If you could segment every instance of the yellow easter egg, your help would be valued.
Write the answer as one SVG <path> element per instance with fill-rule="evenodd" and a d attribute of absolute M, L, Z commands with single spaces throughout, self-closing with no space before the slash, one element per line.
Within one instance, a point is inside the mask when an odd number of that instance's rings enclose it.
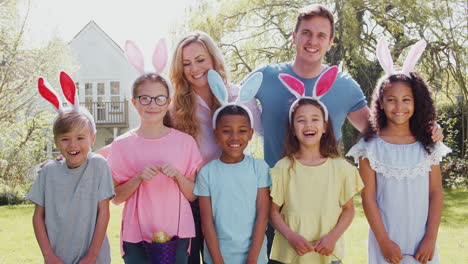
<path fill-rule="evenodd" d="M 171 239 L 169 235 L 164 231 L 158 231 L 153 233 L 152 242 L 155 243 L 165 243 L 170 241 Z"/>

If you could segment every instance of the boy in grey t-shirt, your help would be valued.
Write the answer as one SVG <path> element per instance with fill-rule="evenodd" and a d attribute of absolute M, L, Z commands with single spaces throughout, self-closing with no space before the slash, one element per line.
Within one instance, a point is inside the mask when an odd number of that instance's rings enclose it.
<path fill-rule="evenodd" d="M 102 156 L 90 152 L 91 147 L 94 142 L 96 130 L 92 116 L 83 109 L 77 107 L 68 112 L 61 109 L 53 127 L 54 141 L 64 159 L 47 163 L 41 170 L 27 197 L 31 201 L 36 204 L 33 219 L 33 225 L 36 237 L 46 263 L 93 263 L 106 264 L 110 263 L 110 249 L 106 231 L 110 215 L 109 210 L 109 201 L 114 195 L 114 191 L 111 173 L 106 161 Z"/>

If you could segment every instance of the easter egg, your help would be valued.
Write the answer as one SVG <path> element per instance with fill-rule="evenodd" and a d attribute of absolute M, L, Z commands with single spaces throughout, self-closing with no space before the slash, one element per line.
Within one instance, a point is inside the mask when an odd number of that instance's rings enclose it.
<path fill-rule="evenodd" d="M 153 233 L 152 242 L 155 243 L 165 243 L 170 241 L 171 239 L 169 235 L 164 231 L 158 231 Z"/>

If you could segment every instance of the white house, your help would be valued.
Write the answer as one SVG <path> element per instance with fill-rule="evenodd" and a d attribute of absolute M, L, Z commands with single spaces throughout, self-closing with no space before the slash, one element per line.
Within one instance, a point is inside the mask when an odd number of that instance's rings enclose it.
<path fill-rule="evenodd" d="M 98 149 L 110 143 L 119 135 L 123 134 L 131 128 L 135 128 L 138 124 L 138 116 L 133 107 L 129 101 L 131 97 L 131 85 L 139 73 L 127 60 L 121 47 L 112 40 L 94 21 L 90 21 L 69 43 L 71 49 L 78 62 L 79 70 L 71 76 L 76 83 L 81 104 L 87 107 L 94 117 L 97 129 L 97 135 L 94 149 Z"/>

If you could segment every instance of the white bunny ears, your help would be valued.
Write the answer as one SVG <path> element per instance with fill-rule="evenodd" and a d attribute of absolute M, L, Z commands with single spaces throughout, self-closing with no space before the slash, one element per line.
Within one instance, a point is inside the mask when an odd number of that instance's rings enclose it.
<path fill-rule="evenodd" d="M 390 51 L 388 47 L 388 42 L 382 37 L 378 42 L 376 50 L 376 54 L 380 64 L 384 70 L 387 76 L 401 73 L 405 75 L 410 78 L 411 78 L 409 73 L 413 71 L 416 64 L 418 60 L 421 56 L 426 47 L 427 44 L 425 40 L 421 40 L 414 44 L 411 48 L 407 56 L 402 68 L 400 72 L 395 71 L 393 66 L 394 66 Z"/>
<path fill-rule="evenodd" d="M 39 92 L 43 98 L 50 102 L 53 106 L 55 111 L 59 114 L 57 117 L 67 112 L 73 111 L 81 113 L 86 116 L 92 125 L 93 134 L 97 133 L 96 132 L 96 128 L 93 116 L 89 112 L 86 108 L 80 107 L 78 98 L 77 91 L 75 84 L 71 77 L 64 72 L 60 72 L 60 84 L 62 88 L 63 94 L 68 102 L 71 104 L 71 107 L 64 108 L 62 103 L 57 93 L 47 81 L 42 76 L 38 80 L 38 88 Z"/>
<path fill-rule="evenodd" d="M 292 124 L 292 120 L 291 118 L 296 106 L 300 99 L 305 98 L 311 99 L 316 101 L 323 107 L 325 117 L 325 121 L 328 121 L 328 111 L 326 107 L 319 99 L 326 94 L 332 87 L 335 81 L 338 74 L 338 66 L 333 66 L 328 69 L 321 74 L 315 84 L 312 90 L 312 96 L 305 96 L 305 88 L 303 83 L 299 80 L 292 76 L 288 74 L 279 74 L 278 78 L 286 87 L 297 99 L 291 104 L 289 111 L 289 120 Z"/>
<path fill-rule="evenodd" d="M 173 90 L 171 85 L 169 81 L 165 77 L 160 74 L 164 69 L 166 65 L 168 60 L 167 47 L 165 39 L 164 38 L 159 40 L 153 52 L 152 59 L 152 63 L 156 73 L 163 78 L 168 86 L 169 90 L 169 97 L 171 97 Z M 145 72 L 144 61 L 143 55 L 139 47 L 131 40 L 127 40 L 125 43 L 125 52 L 128 60 L 139 72 L 143 74 Z"/>
<path fill-rule="evenodd" d="M 241 107 L 248 113 L 250 121 L 251 126 L 253 129 L 254 122 L 253 117 L 251 111 L 243 104 L 254 98 L 262 82 L 263 78 L 263 73 L 258 72 L 249 77 L 244 83 L 240 89 L 238 98 L 233 102 L 228 103 L 228 92 L 223 80 L 219 74 L 214 70 L 208 70 L 208 79 L 209 85 L 213 93 L 221 104 L 222 106 L 216 110 L 213 116 L 213 128 L 216 128 L 216 123 L 217 117 L 221 110 L 230 105 L 235 105 Z"/>

